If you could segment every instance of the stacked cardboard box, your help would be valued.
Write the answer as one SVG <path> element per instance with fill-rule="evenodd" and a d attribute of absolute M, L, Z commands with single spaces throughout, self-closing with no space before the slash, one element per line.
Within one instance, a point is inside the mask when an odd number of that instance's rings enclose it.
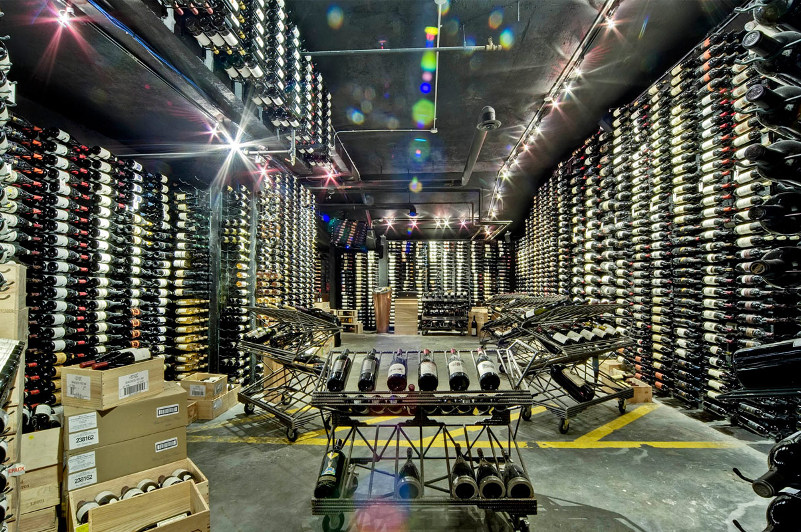
<path fill-rule="evenodd" d="M 209 530 L 207 480 L 187 458 L 186 443 L 186 426 L 188 422 L 188 395 L 179 383 L 163 381 L 163 359 L 153 359 L 124 367 L 102 371 L 68 367 L 62 373 L 64 396 L 63 453 L 63 491 L 71 530 L 82 532 L 124 529 L 135 530 L 155 521 L 190 510 L 191 515 L 176 522 L 177 530 Z M 149 478 L 158 482 L 161 476 L 168 476 L 177 469 L 188 469 L 203 487 L 177 485 L 158 489 L 111 505 L 104 505 L 89 511 L 87 524 L 80 525 L 75 516 L 80 502 L 93 500 L 98 493 L 107 490 L 120 497 L 122 488 L 136 486 L 137 482 Z"/>
<path fill-rule="evenodd" d="M 236 405 L 240 386 L 229 386 L 227 382 L 227 376 L 223 374 L 199 373 L 189 375 L 180 381 L 180 385 L 187 391 L 190 400 L 196 402 L 196 419 L 203 420 L 210 420 L 215 418 Z"/>

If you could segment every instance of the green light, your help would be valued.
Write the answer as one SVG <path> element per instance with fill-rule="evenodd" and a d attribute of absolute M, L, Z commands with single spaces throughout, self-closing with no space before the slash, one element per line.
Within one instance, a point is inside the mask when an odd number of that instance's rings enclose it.
<path fill-rule="evenodd" d="M 432 72 L 436 70 L 436 53 L 432 51 L 424 52 L 421 61 L 421 68 L 425 71 Z"/>

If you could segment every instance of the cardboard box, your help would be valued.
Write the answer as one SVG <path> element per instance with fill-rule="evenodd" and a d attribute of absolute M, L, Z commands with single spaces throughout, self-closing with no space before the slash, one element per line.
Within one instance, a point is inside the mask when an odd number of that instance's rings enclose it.
<path fill-rule="evenodd" d="M 112 504 L 102 506 L 88 511 L 88 524 L 78 525 L 73 516 L 79 500 L 71 492 L 70 497 L 70 519 L 74 532 L 129 532 L 141 529 L 158 521 L 169 518 L 188 511 L 191 515 L 159 527 L 159 532 L 210 532 L 210 515 L 208 505 L 200 494 L 196 485 L 191 482 L 184 482 L 168 487 L 155 490 L 145 494 Z"/>
<path fill-rule="evenodd" d="M 188 422 L 186 391 L 176 382 L 167 382 L 162 392 L 156 396 L 142 398 L 136 401 L 105 410 L 97 410 L 64 406 L 64 451 L 86 450 L 186 426 Z"/>
<path fill-rule="evenodd" d="M 26 282 L 26 267 L 22 265 L 14 263 L 8 263 L 0 265 L 0 273 L 7 283 L 2 291 L 0 291 L 0 310 L 18 310 L 26 308 L 26 299 L 27 295 Z M 8 336 L 0 335 L 0 337 L 8 338 Z"/>
<path fill-rule="evenodd" d="M 198 420 L 210 420 L 215 418 L 228 410 L 237 404 L 238 400 L 238 394 L 242 387 L 237 385 L 225 393 L 221 396 L 214 399 L 197 401 L 198 409 Z"/>
<path fill-rule="evenodd" d="M 188 423 L 186 424 L 190 424 L 198 420 L 198 408 L 197 401 L 190 401 L 187 405 L 187 409 Z"/>
<path fill-rule="evenodd" d="M 23 308 L 15 309 L 4 309 L 0 308 L 0 338 L 5 338 L 15 340 L 23 341 L 27 342 L 28 334 L 28 308 Z"/>
<path fill-rule="evenodd" d="M 95 448 L 91 450 L 80 449 L 73 451 L 65 451 L 64 466 L 64 481 L 66 490 L 70 491 L 134 473 L 186 458 L 186 428 L 182 426 L 170 430 Z"/>
<path fill-rule="evenodd" d="M 190 400 L 207 399 L 212 399 L 218 397 L 227 391 L 227 375 L 198 372 L 187 376 L 180 381 L 181 386 L 188 392 L 188 396 Z M 210 379 L 212 382 L 202 382 L 206 379 Z"/>
<path fill-rule="evenodd" d="M 56 507 L 52 507 L 28 513 L 23 513 L 20 517 L 18 530 L 26 532 L 58 532 L 58 520 Z"/>
<path fill-rule="evenodd" d="M 26 513 L 33 512 L 55 506 L 60 503 L 60 476 L 61 468 L 57 464 L 43 468 L 34 470 L 26 470 L 25 474 L 19 476 L 20 513 Z"/>
<path fill-rule="evenodd" d="M 62 405 L 67 406 L 103 410 L 162 393 L 164 386 L 164 362 L 162 358 L 155 358 L 122 367 L 105 370 L 95 370 L 73 366 L 65 366 L 62 370 Z"/>
<path fill-rule="evenodd" d="M 62 455 L 61 434 L 61 427 L 24 434 L 21 437 L 21 452 L 20 459 L 25 465 L 26 471 L 30 471 L 61 464 L 60 460 Z"/>

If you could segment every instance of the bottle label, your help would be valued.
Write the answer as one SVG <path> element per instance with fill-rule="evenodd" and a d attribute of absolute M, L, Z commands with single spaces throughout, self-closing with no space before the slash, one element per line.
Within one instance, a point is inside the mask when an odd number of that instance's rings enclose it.
<path fill-rule="evenodd" d="M 406 367 L 401 363 L 396 363 L 389 366 L 388 375 L 406 375 Z"/>
<path fill-rule="evenodd" d="M 482 361 L 477 364 L 478 374 L 483 377 L 484 375 L 497 373 L 495 369 L 494 363 L 490 361 Z"/>
<path fill-rule="evenodd" d="M 437 367 L 435 363 L 428 361 L 422 361 L 420 364 L 420 375 L 430 375 L 437 376 Z"/>
<path fill-rule="evenodd" d="M 452 374 L 457 373 L 463 373 L 464 369 L 463 364 L 461 360 L 453 360 L 448 363 L 449 372 Z"/>

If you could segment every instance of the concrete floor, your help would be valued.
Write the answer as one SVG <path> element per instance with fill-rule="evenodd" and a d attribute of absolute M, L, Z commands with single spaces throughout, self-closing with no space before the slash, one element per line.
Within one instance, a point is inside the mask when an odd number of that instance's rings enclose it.
<path fill-rule="evenodd" d="M 539 505 L 538 514 L 529 518 L 532 530 L 598 532 L 635 531 L 733 531 L 732 519 L 737 519 L 750 532 L 765 528 L 764 511 L 769 501 L 756 496 L 748 484 L 736 478 L 730 469 L 737 466 L 747 475 L 757 476 L 765 471 L 766 453 L 772 443 L 718 421 L 704 420 L 702 414 L 673 408 L 669 401 L 630 406 L 626 415 L 620 416 L 616 403 L 606 403 L 585 411 L 572 421 L 569 434 L 559 434 L 555 417 L 548 412 L 536 413 L 530 422 L 521 422 L 518 437 Z M 321 518 L 310 514 L 310 500 L 325 445 L 325 436 L 319 424 L 291 445 L 284 439 L 285 428 L 261 410 L 247 417 L 241 404 L 213 421 L 195 423 L 189 427 L 189 455 L 210 480 L 212 531 L 321 531 Z M 350 531 L 500 531 L 511 530 L 497 516 L 487 519 L 482 511 L 451 509 L 444 511 L 424 510 L 408 516 L 384 515 L 370 523 L 367 514 Z M 414 348 L 448 349 L 476 347 L 476 339 L 454 335 L 405 336 L 343 334 L 343 346 L 352 350 Z"/>

